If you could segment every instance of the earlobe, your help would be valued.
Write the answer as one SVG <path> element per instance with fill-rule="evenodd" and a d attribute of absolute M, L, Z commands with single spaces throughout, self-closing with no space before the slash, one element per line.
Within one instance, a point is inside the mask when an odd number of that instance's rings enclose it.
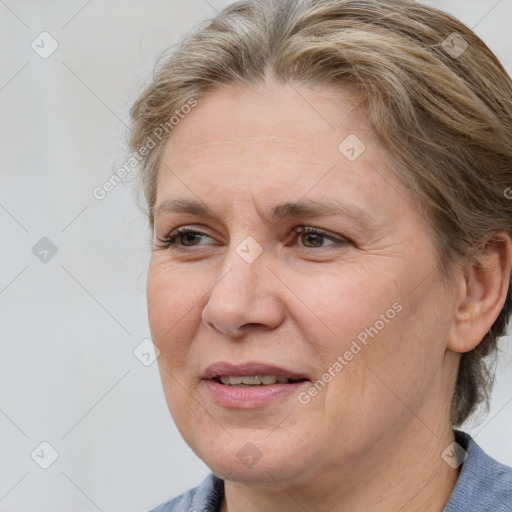
<path fill-rule="evenodd" d="M 455 316 L 448 342 L 447 348 L 455 352 L 462 353 L 473 350 L 481 341 L 494 323 L 503 307 L 509 287 L 512 262 L 512 242 L 509 234 L 502 232 L 498 232 L 490 239 L 480 253 L 468 263 L 460 279 L 461 291 L 458 298 L 459 302 L 455 312 Z"/>

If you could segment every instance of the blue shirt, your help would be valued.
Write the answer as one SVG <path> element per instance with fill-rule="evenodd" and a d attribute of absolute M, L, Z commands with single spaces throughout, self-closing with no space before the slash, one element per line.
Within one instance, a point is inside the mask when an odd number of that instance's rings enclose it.
<path fill-rule="evenodd" d="M 499 463 L 484 452 L 468 433 L 455 430 L 455 441 L 467 451 L 467 458 L 463 463 L 455 486 L 443 512 L 512 512 L 512 468 Z M 224 481 L 210 473 L 200 485 L 153 509 L 149 512 L 219 512 L 224 494 Z"/>

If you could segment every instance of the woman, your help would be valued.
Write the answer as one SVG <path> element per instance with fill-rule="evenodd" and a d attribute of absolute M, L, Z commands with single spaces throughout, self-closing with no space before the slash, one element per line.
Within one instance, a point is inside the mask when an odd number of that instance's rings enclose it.
<path fill-rule="evenodd" d="M 512 470 L 487 456 L 468 434 L 457 429 L 488 397 L 492 375 L 484 358 L 495 353 L 511 312 L 512 206 L 506 191 L 512 184 L 512 82 L 494 55 L 474 33 L 446 13 L 406 0 L 243 0 L 228 7 L 188 38 L 161 66 L 132 109 L 132 149 L 143 156 L 142 177 L 153 241 L 147 288 L 149 321 L 168 407 L 184 440 L 213 472 L 199 486 L 153 510 L 158 511 L 453 511 L 512 511 Z"/>

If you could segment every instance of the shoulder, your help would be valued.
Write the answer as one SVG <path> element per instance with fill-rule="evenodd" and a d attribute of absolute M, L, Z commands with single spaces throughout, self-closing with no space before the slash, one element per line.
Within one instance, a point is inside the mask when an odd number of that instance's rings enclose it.
<path fill-rule="evenodd" d="M 224 482 L 211 472 L 201 483 L 201 484 L 166 502 L 149 511 L 150 512 L 194 512 L 198 511 L 205 512 L 218 512 L 223 496 Z"/>
<path fill-rule="evenodd" d="M 456 430 L 456 441 L 467 451 L 467 457 L 461 468 L 458 480 L 448 503 L 443 512 L 461 512 L 469 509 L 475 512 L 487 512 L 491 510 L 495 512 L 512 512 L 512 468 L 502 464 L 485 453 L 482 449 L 469 434 Z"/>

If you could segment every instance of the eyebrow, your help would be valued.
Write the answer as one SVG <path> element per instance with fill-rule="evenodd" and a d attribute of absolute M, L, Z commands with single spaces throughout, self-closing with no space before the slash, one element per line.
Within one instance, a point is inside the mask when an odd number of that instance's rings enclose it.
<path fill-rule="evenodd" d="M 369 214 L 368 212 L 353 204 L 346 204 L 334 201 L 324 201 L 306 200 L 304 201 L 283 203 L 275 206 L 269 212 L 268 217 L 276 221 L 291 218 L 311 219 L 326 216 L 342 216 L 351 219 L 360 228 L 366 230 L 372 230 L 376 229 L 378 225 L 374 217 Z M 180 198 L 164 200 L 157 205 L 154 210 L 154 215 L 155 219 L 166 213 L 185 213 L 198 216 L 209 217 L 218 217 L 204 201 Z"/>

